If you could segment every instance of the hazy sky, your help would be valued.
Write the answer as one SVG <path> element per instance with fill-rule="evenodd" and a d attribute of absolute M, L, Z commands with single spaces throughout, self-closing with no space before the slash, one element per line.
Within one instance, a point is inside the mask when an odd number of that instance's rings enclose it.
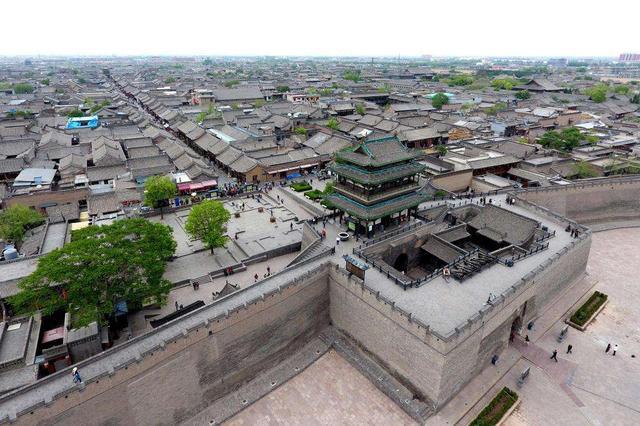
<path fill-rule="evenodd" d="M 68 1 L 64 0 L 7 0 L 2 2 L 2 18 L 0 26 L 0 55 L 140 55 L 222 55 L 417 56 L 425 54 L 444 56 L 614 56 L 624 52 L 640 52 L 640 0 L 597 1 L 589 0 L 462 0 L 416 1 L 394 0 L 379 1 L 329 0 L 316 1 L 292 0 L 181 0 L 177 1 L 153 0 Z"/>

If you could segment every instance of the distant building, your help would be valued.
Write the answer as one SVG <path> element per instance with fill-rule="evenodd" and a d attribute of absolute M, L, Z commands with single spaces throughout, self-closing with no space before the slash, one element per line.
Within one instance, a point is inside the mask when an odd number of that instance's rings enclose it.
<path fill-rule="evenodd" d="M 622 62 L 640 62 L 640 53 L 623 53 L 619 55 L 619 61 Z"/>

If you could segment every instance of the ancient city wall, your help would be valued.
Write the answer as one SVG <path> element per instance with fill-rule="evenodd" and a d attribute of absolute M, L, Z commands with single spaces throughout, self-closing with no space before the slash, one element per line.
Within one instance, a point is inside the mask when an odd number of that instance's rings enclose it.
<path fill-rule="evenodd" d="M 573 185 L 531 189 L 517 193 L 518 198 L 534 203 L 582 224 L 590 224 L 620 220 L 637 219 L 640 211 L 640 177 L 627 177 L 612 179 L 598 179 Z"/>
<path fill-rule="evenodd" d="M 169 323 L 145 335 L 77 364 L 85 379 L 84 386 L 70 387 L 70 371 L 65 370 L 0 399 L 1 421 L 14 420 L 26 424 L 174 424 L 188 418 L 218 399 L 294 353 L 329 324 L 329 298 L 326 263 L 307 271 L 300 271 L 300 277 L 278 286 L 258 297 L 244 301 L 241 294 L 234 294 L 222 299 L 220 303 L 236 300 L 235 306 L 209 318 L 206 313 L 215 314 L 214 304 L 193 313 L 189 327 L 185 319 Z"/>
<path fill-rule="evenodd" d="M 381 298 L 365 286 L 356 278 L 349 277 L 340 270 L 333 269 L 329 278 L 331 304 L 330 308 L 331 320 L 333 325 L 357 341 L 364 349 L 370 353 L 393 375 L 429 403 L 436 401 L 445 357 L 425 343 L 429 331 L 415 323 L 411 323 L 408 314 L 404 315 L 392 303 Z"/>

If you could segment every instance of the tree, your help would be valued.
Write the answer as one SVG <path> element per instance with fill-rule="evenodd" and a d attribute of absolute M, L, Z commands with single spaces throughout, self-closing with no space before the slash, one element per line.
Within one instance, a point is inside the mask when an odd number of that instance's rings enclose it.
<path fill-rule="evenodd" d="M 239 84 L 240 82 L 239 80 L 235 79 L 231 80 L 228 80 L 224 82 L 224 86 L 228 88 L 232 88 L 234 86 Z"/>
<path fill-rule="evenodd" d="M 640 94 L 635 94 L 630 98 L 630 102 L 636 104 L 640 104 Z"/>
<path fill-rule="evenodd" d="M 436 146 L 436 152 L 437 152 L 439 156 L 444 156 L 447 154 L 448 150 L 446 146 L 441 144 Z"/>
<path fill-rule="evenodd" d="M 328 120 L 327 125 L 328 128 L 334 130 L 338 130 L 339 126 L 339 123 L 337 119 L 336 118 L 332 118 Z"/>
<path fill-rule="evenodd" d="M 354 82 L 358 82 L 361 81 L 361 70 L 357 69 L 353 69 L 355 70 L 347 70 L 343 73 L 343 77 L 345 80 L 349 80 Z"/>
<path fill-rule="evenodd" d="M 466 86 L 471 85 L 474 81 L 473 77 L 466 75 L 458 75 L 450 78 L 446 81 L 448 85 L 452 87 L 455 86 Z"/>
<path fill-rule="evenodd" d="M 437 93 L 431 98 L 432 106 L 437 109 L 441 109 L 443 105 L 445 105 L 449 103 L 449 98 L 443 93 Z"/>
<path fill-rule="evenodd" d="M 15 94 L 29 94 L 34 92 L 34 88 L 31 84 L 27 83 L 17 83 L 13 88 Z"/>
<path fill-rule="evenodd" d="M 494 105 L 484 110 L 487 115 L 493 116 L 497 115 L 499 112 L 504 111 L 507 107 L 508 106 L 504 103 L 498 103 Z"/>
<path fill-rule="evenodd" d="M 35 210 L 21 204 L 14 204 L 0 212 L 0 236 L 3 240 L 18 243 L 22 241 L 26 231 L 42 224 L 45 220 L 44 216 Z"/>
<path fill-rule="evenodd" d="M 520 100 L 526 100 L 530 98 L 531 96 L 529 91 L 527 90 L 520 90 L 522 91 L 518 91 L 515 95 L 516 98 Z"/>
<path fill-rule="evenodd" d="M 76 108 L 74 110 L 70 111 L 67 115 L 67 117 L 71 118 L 76 117 L 83 117 L 84 115 L 84 114 L 80 109 Z"/>
<path fill-rule="evenodd" d="M 169 77 L 167 77 L 164 81 L 165 84 L 170 84 L 176 82 L 176 78 L 171 76 Z"/>
<path fill-rule="evenodd" d="M 71 311 L 74 326 L 79 327 L 85 326 L 94 321 L 104 322 L 107 317 L 114 312 L 117 303 L 125 300 L 130 307 L 141 307 L 145 302 L 164 303 L 172 285 L 163 278 L 166 262 L 175 252 L 176 244 L 172 237 L 172 229 L 167 226 L 138 218 L 117 221 L 110 225 L 89 227 L 72 232 L 72 241 L 40 258 L 36 270 L 18 284 L 20 292 L 8 300 L 18 313 L 32 313 L 40 309 L 46 316 L 61 310 Z"/>
<path fill-rule="evenodd" d="M 510 90 L 515 86 L 518 84 L 518 80 L 513 78 L 502 78 L 498 79 L 494 79 L 491 83 L 492 87 L 497 90 Z"/>
<path fill-rule="evenodd" d="M 597 171 L 593 165 L 585 161 L 581 161 L 576 163 L 572 167 L 572 173 L 571 177 L 577 178 L 579 179 L 596 177 L 599 175 Z"/>
<path fill-rule="evenodd" d="M 207 59 L 204 59 L 202 63 L 204 64 L 202 65 L 212 65 L 213 63 L 213 61 L 209 58 L 205 58 Z"/>
<path fill-rule="evenodd" d="M 144 189 L 144 204 L 150 207 L 156 208 L 160 208 L 161 218 L 163 220 L 163 209 L 168 203 L 168 199 L 176 195 L 176 186 L 170 177 L 164 176 L 152 176 L 145 181 Z"/>
<path fill-rule="evenodd" d="M 283 85 L 281 85 L 276 87 L 276 91 L 282 93 L 289 92 L 290 90 L 289 86 Z"/>
<path fill-rule="evenodd" d="M 46 79 L 41 80 L 41 84 L 46 85 L 44 86 L 49 86 L 50 84 L 50 79 L 46 78 Z"/>
<path fill-rule="evenodd" d="M 608 86 L 601 83 L 587 88 L 584 92 L 593 102 L 600 103 L 605 101 L 607 96 Z"/>
<path fill-rule="evenodd" d="M 357 114 L 361 115 L 365 115 L 366 113 L 366 109 L 364 105 L 362 104 L 356 104 L 355 106 L 355 110 Z"/>
<path fill-rule="evenodd" d="M 560 132 L 554 131 L 549 131 L 542 135 L 538 141 L 542 145 L 545 147 L 563 151 L 569 151 L 578 146 L 580 142 L 586 138 L 586 137 L 581 134 L 580 130 L 574 127 L 564 129 Z"/>
<path fill-rule="evenodd" d="M 303 127 L 298 127 L 294 129 L 294 131 L 296 134 L 306 136 L 307 134 L 307 129 Z"/>
<path fill-rule="evenodd" d="M 206 200 L 192 207 L 185 225 L 185 229 L 192 238 L 201 240 L 213 255 L 215 247 L 223 247 L 227 239 L 226 233 L 226 224 L 230 218 L 230 213 L 226 210 L 221 202 L 213 200 Z"/>

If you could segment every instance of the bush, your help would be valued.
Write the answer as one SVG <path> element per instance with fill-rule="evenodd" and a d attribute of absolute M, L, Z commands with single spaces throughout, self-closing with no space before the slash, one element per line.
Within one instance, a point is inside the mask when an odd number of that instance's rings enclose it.
<path fill-rule="evenodd" d="M 583 326 L 600 307 L 605 303 L 609 296 L 605 294 L 598 291 L 595 291 L 593 295 L 572 315 L 570 321 L 576 325 Z"/>
<path fill-rule="evenodd" d="M 520 100 L 525 100 L 530 98 L 530 92 L 527 90 L 520 90 L 522 91 L 518 91 L 515 95 L 516 98 Z"/>
<path fill-rule="evenodd" d="M 301 192 L 308 191 L 312 189 L 312 186 L 307 182 L 299 182 L 291 184 L 291 188 L 295 191 L 297 192 Z"/>
<path fill-rule="evenodd" d="M 313 190 L 311 190 L 304 193 L 305 197 L 306 197 L 314 201 L 323 197 L 323 192 L 319 190 L 315 189 Z"/>
<path fill-rule="evenodd" d="M 14 89 L 15 94 L 27 94 L 32 93 L 34 92 L 34 88 L 31 84 L 25 83 L 20 83 L 15 85 L 13 89 Z"/>
<path fill-rule="evenodd" d="M 498 394 L 482 411 L 470 424 L 470 426 L 487 426 L 496 425 L 509 409 L 515 404 L 518 399 L 518 394 L 505 386 Z"/>

